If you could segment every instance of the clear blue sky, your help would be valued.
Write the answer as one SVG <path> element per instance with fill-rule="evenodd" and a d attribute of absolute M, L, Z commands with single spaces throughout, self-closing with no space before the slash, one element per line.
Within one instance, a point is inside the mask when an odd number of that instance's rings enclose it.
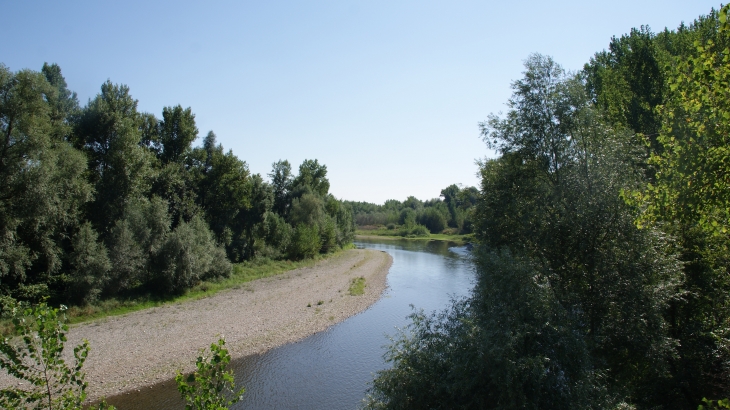
<path fill-rule="evenodd" d="M 332 193 L 339 198 L 380 203 L 391 198 L 402 200 L 411 194 L 422 199 L 438 197 L 441 189 L 453 183 L 478 186 L 474 159 L 492 155 L 479 138 L 478 124 L 490 113 L 504 110 L 511 82 L 521 76 L 523 60 L 533 51 L 551 56 L 567 69 L 578 70 L 596 52 L 606 48 L 613 34 L 618 36 L 647 23 L 655 32 L 689 22 L 721 5 L 709 0 L 523 1 L 206 1 L 87 1 L 53 2 L 0 0 L 3 22 L 0 26 L 0 61 L 14 71 L 25 68 L 40 70 L 44 62 L 59 64 L 70 88 L 78 93 L 82 105 L 97 94 L 103 81 L 127 84 L 142 110 L 161 117 L 162 107 L 180 104 L 194 111 L 201 138 L 211 129 L 217 134 L 219 142 L 249 164 L 251 172 L 266 175 L 275 161 L 286 158 L 296 167 L 307 157 L 327 164 Z"/>

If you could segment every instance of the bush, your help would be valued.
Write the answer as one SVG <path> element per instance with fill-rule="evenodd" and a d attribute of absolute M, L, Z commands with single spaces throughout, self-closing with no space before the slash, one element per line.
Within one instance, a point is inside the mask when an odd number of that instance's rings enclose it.
<path fill-rule="evenodd" d="M 416 223 L 416 212 L 411 208 L 406 208 L 401 211 L 399 218 L 399 225 L 403 225 L 407 228 L 413 227 Z"/>
<path fill-rule="evenodd" d="M 186 377 L 180 371 L 175 378 L 179 392 L 186 403 L 185 410 L 209 409 L 214 410 L 225 409 L 240 401 L 245 390 L 244 387 L 235 392 L 235 384 L 232 371 L 225 370 L 231 359 L 228 351 L 224 348 L 225 342 L 222 337 L 215 343 L 210 345 L 211 357 L 206 357 L 203 352 L 198 356 L 196 364 L 197 370 Z M 231 400 L 226 399 L 226 394 L 233 396 Z"/>
<path fill-rule="evenodd" d="M 430 232 L 435 234 L 443 231 L 447 226 L 447 220 L 446 216 L 433 207 L 429 207 L 424 209 L 418 216 L 418 220 L 419 224 L 426 226 Z"/>
<path fill-rule="evenodd" d="M 264 237 L 267 248 L 263 253 L 267 256 L 275 259 L 280 257 L 288 250 L 293 234 L 293 228 L 284 219 L 284 218 L 273 212 L 268 212 L 265 217 L 264 226 L 265 232 Z"/>
<path fill-rule="evenodd" d="M 396 338 L 386 354 L 386 359 L 394 365 L 390 369 L 378 371 L 367 398 L 367 408 L 382 409 L 460 408 L 539 408 L 562 409 L 585 408 L 614 408 L 615 403 L 608 403 L 588 357 L 588 348 L 583 336 L 576 330 L 571 315 L 556 299 L 552 289 L 541 279 L 541 273 L 529 261 L 516 259 L 507 254 L 479 254 L 479 269 L 482 280 L 477 289 L 478 297 L 455 301 L 449 310 L 431 316 L 418 311 L 410 316 L 412 323 Z"/>
<path fill-rule="evenodd" d="M 417 237 L 426 237 L 430 236 L 429 229 L 426 227 L 422 225 L 415 225 L 412 230 L 411 228 L 410 235 Z"/>
<path fill-rule="evenodd" d="M 87 340 L 74 348 L 74 364 L 70 367 L 63 359 L 67 328 L 63 313 L 67 308 L 62 305 L 59 309 L 51 308 L 44 303 L 34 306 L 23 307 L 11 300 L 2 310 L 10 313 L 15 335 L 19 337 L 21 343 L 6 337 L 0 341 L 0 367 L 10 375 L 27 383 L 21 384 L 24 388 L 16 387 L 0 390 L 0 407 L 10 409 L 22 408 L 73 409 L 81 410 L 85 398 L 87 385 L 82 368 L 90 349 Z M 96 408 L 114 409 L 103 403 Z"/>
<path fill-rule="evenodd" d="M 81 226 L 79 232 L 72 238 L 72 246 L 73 250 L 70 255 L 69 260 L 71 266 L 69 295 L 76 301 L 82 303 L 89 303 L 95 301 L 101 292 L 104 285 L 108 280 L 107 276 L 112 266 L 106 248 L 103 243 L 98 241 L 98 236 L 88 221 Z"/>
<path fill-rule="evenodd" d="M 231 264 L 226 258 L 225 251 L 216 245 L 213 239 L 212 234 L 203 220 L 196 216 L 189 223 L 181 222 L 177 229 L 170 234 L 157 255 L 154 266 L 154 282 L 168 293 L 181 293 L 203 279 L 229 276 L 231 271 Z"/>
<path fill-rule="evenodd" d="M 314 225 L 300 224 L 295 228 L 291 243 L 288 252 L 290 258 L 295 259 L 313 258 L 318 253 L 322 246 L 318 226 Z"/>

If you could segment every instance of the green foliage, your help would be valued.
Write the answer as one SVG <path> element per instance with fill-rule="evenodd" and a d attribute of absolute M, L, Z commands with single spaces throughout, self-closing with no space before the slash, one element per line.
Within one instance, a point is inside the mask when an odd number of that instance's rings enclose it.
<path fill-rule="evenodd" d="M 43 74 L 25 70 L 13 73 L 0 63 L 0 137 L 3 148 L 0 152 L 0 278 L 0 291 L 33 301 L 50 296 L 61 281 L 58 275 L 63 263 L 63 244 L 58 240 L 76 227 L 84 204 L 91 199 L 91 187 L 84 179 L 85 161 L 84 156 L 62 139 L 68 131 L 65 123 L 59 118 L 62 102 L 57 88 L 47 82 Z M 59 71 L 48 66 L 48 73 L 60 88 L 63 81 Z"/>
<path fill-rule="evenodd" d="M 419 224 L 427 227 L 430 232 L 435 234 L 440 233 L 447 227 L 447 218 L 443 213 L 438 211 L 435 207 L 428 207 L 418 214 L 417 220 Z"/>
<path fill-rule="evenodd" d="M 179 372 L 175 378 L 179 392 L 186 403 L 185 410 L 223 410 L 240 401 L 246 389 L 236 390 L 232 371 L 225 371 L 231 359 L 225 345 L 224 339 L 220 338 L 217 343 L 210 344 L 210 356 L 206 356 L 204 352 L 199 355 L 196 362 L 196 371 L 186 376 Z M 232 396 L 231 400 L 226 395 Z"/>
<path fill-rule="evenodd" d="M 88 221 L 82 225 L 72 241 L 73 250 L 69 256 L 69 261 L 72 267 L 69 296 L 73 297 L 76 302 L 87 303 L 96 301 L 109 280 L 108 275 L 112 268 L 111 262 L 106 248 L 103 243 L 98 240 L 98 236 Z"/>
<path fill-rule="evenodd" d="M 152 182 L 154 157 L 150 151 L 141 145 L 143 118 L 137 110 L 137 100 L 133 99 L 127 86 L 115 84 L 108 81 L 101 86 L 101 92 L 82 111 L 78 119 L 74 130 L 77 147 L 82 148 L 88 156 L 91 181 L 95 186 L 96 194 L 90 215 L 95 228 L 100 232 L 107 232 L 123 214 L 127 203 L 144 195 L 149 191 Z"/>
<path fill-rule="evenodd" d="M 318 254 L 322 246 L 322 245 L 319 233 L 319 227 L 316 225 L 310 225 L 302 223 L 296 226 L 289 245 L 288 254 L 290 258 L 297 260 L 308 258 L 311 258 Z"/>
<path fill-rule="evenodd" d="M 713 410 L 730 409 L 730 399 L 710 400 L 703 398 L 704 405 L 699 405 L 697 410 Z"/>
<path fill-rule="evenodd" d="M 482 167 L 482 201 L 477 206 L 476 216 L 480 242 L 490 247 L 509 249 L 543 264 L 546 274 L 546 283 L 554 289 L 560 303 L 580 315 L 575 319 L 583 326 L 575 330 L 585 335 L 592 362 L 607 374 L 607 384 L 612 389 L 622 386 L 633 386 L 619 394 L 625 397 L 642 396 L 639 400 L 662 400 L 655 396 L 650 397 L 640 386 L 650 390 L 665 381 L 675 354 L 675 341 L 667 331 L 666 309 L 683 295 L 679 287 L 683 278 L 679 263 L 664 235 L 656 230 L 638 231 L 633 224 L 634 213 L 619 197 L 621 190 L 641 183 L 642 173 L 634 165 L 639 152 L 628 135 L 605 125 L 589 104 L 579 79 L 568 76 L 549 58 L 533 56 L 527 60 L 525 78 L 514 83 L 515 93 L 509 104 L 512 108 L 503 120 L 493 116 L 483 127 L 488 144 L 502 153 L 502 158 L 484 163 Z"/>
<path fill-rule="evenodd" d="M 163 163 L 176 162 L 181 162 L 185 155 L 190 151 L 192 142 L 197 138 L 198 132 L 194 119 L 195 117 L 190 108 L 184 110 L 178 105 L 174 107 L 167 107 L 163 108 L 163 119 L 159 125 L 160 157 Z"/>
<path fill-rule="evenodd" d="M 439 233 L 448 227 L 454 228 L 454 232 L 469 233 L 472 228 L 472 210 L 476 202 L 478 191 L 475 187 L 468 187 L 462 188 L 458 185 L 453 184 L 441 191 L 441 195 L 445 200 L 436 199 L 421 201 L 414 197 L 409 197 L 402 203 L 396 200 L 387 200 L 384 205 L 379 205 L 362 202 L 346 202 L 352 209 L 355 223 L 359 226 L 380 226 L 401 224 L 409 230 L 414 228 L 416 224 L 424 225 L 433 233 Z M 405 236 L 410 234 L 405 232 Z"/>
<path fill-rule="evenodd" d="M 654 109 L 663 102 L 665 89 L 665 75 L 662 65 L 666 53 L 657 45 L 654 34 L 645 25 L 638 29 L 632 29 L 630 34 L 612 38 L 608 50 L 596 54 L 585 67 L 584 71 L 587 75 L 587 87 L 596 105 L 604 111 L 612 123 L 624 126 L 636 132 L 654 136 L 659 129 L 660 121 Z"/>
<path fill-rule="evenodd" d="M 730 290 L 728 250 L 730 246 L 730 197 L 729 193 L 730 153 L 728 149 L 728 126 L 730 98 L 726 86 L 730 80 L 729 60 L 730 32 L 726 26 L 728 5 L 719 12 L 697 23 L 691 33 L 683 33 L 685 53 L 674 58 L 666 68 L 667 98 L 656 110 L 662 125 L 656 138 L 659 148 L 651 152 L 648 162 L 654 171 L 654 179 L 640 187 L 624 190 L 624 196 L 628 203 L 637 206 L 641 212 L 636 221 L 638 226 L 647 229 L 661 229 L 677 238 L 685 273 L 685 294 L 681 302 L 672 304 L 669 316 L 672 334 L 678 339 L 677 356 L 673 363 L 677 376 L 670 389 L 688 406 L 696 404 L 702 396 L 727 397 L 730 378 L 730 331 L 727 325 L 730 314 Z M 687 38 L 695 38 L 688 45 Z"/>
<path fill-rule="evenodd" d="M 204 221 L 199 217 L 195 217 L 188 223 L 183 222 L 171 234 L 167 236 L 159 251 L 155 256 L 151 280 L 168 293 L 179 294 L 203 279 L 229 276 L 231 271 L 231 264 L 226 258 L 223 249 L 217 246 Z"/>
<path fill-rule="evenodd" d="M 69 366 L 63 358 L 64 345 L 68 328 L 64 322 L 63 312 L 67 309 L 62 305 L 60 309 L 49 308 L 44 302 L 35 306 L 25 307 L 14 302 L 3 307 L 4 311 L 10 314 L 16 336 L 20 337 L 20 343 L 13 339 L 6 337 L 0 342 L 0 367 L 10 375 L 28 384 L 26 388 L 7 388 L 0 391 L 0 405 L 6 408 L 59 409 L 81 409 L 86 396 L 85 390 L 87 386 L 82 368 L 89 351 L 88 341 L 74 348 L 74 363 Z"/>
<path fill-rule="evenodd" d="M 277 259 L 284 256 L 288 248 L 292 238 L 293 232 L 293 228 L 279 215 L 273 212 L 269 212 L 265 215 L 263 224 L 261 225 L 263 232 L 262 234 L 264 246 L 259 250 L 259 256 Z"/>
<path fill-rule="evenodd" d="M 271 182 L 274 192 L 274 203 L 273 207 L 274 211 L 283 216 L 287 216 L 289 207 L 291 203 L 291 192 L 293 181 L 293 177 L 291 171 L 291 165 L 287 160 L 281 161 L 272 164 L 272 172 L 267 175 L 271 178 Z"/>
<path fill-rule="evenodd" d="M 459 408 L 548 408 L 552 409 L 593 408 L 608 408 L 605 392 L 598 384 L 600 377 L 592 369 L 585 337 L 575 330 L 576 324 L 572 313 L 560 304 L 555 293 L 538 268 L 528 261 L 514 258 L 508 254 L 487 253 L 480 255 L 479 284 L 476 297 L 453 302 L 452 308 L 439 314 L 427 315 L 420 311 L 409 316 L 412 322 L 394 341 L 385 357 L 394 367 L 379 372 L 369 393 L 367 407 L 382 409 Z"/>
<path fill-rule="evenodd" d="M 326 177 L 327 173 L 327 169 L 325 165 L 319 163 L 317 159 L 313 160 L 305 159 L 299 168 L 299 173 L 296 178 L 292 181 L 292 187 L 295 196 L 300 196 L 307 192 L 313 193 L 321 197 L 328 195 L 330 184 Z"/>
<path fill-rule="evenodd" d="M 730 48 L 709 40 L 705 43 L 695 42 L 697 55 L 680 58 L 674 64 L 668 83 L 671 96 L 657 111 L 662 117 L 662 125 L 657 141 L 661 144 L 662 150 L 651 154 L 650 163 L 657 169 L 655 182 L 646 186 L 645 190 L 633 192 L 632 198 L 645 209 L 638 224 L 642 225 L 659 220 L 697 223 L 704 231 L 721 238 L 726 250 L 730 236 L 730 182 L 727 177 L 730 167 L 730 97 L 727 86 L 730 82 Z M 720 33 L 726 42 L 730 42 L 730 30 L 723 29 Z M 720 20 L 726 19 L 728 6 L 722 8 Z"/>
<path fill-rule="evenodd" d="M 688 295 L 682 287 L 685 277 L 671 237 L 657 229 L 638 230 L 633 222 L 637 213 L 620 198 L 620 191 L 641 186 L 646 174 L 640 166 L 643 150 L 629 132 L 611 127 L 586 93 L 584 78 L 568 74 L 550 58 L 534 54 L 527 59 L 523 78 L 513 83 L 514 92 L 504 116 L 491 115 L 481 126 L 485 142 L 502 156 L 480 163 L 481 187 L 472 216 L 480 251 L 476 260 L 479 279 L 473 296 L 439 316 L 413 315 L 413 326 L 395 342 L 387 356 L 394 368 L 381 372 L 374 382 L 370 402 L 372 408 L 610 408 L 684 407 L 694 401 L 675 388 L 676 378 L 685 376 L 675 368 L 682 342 L 677 340 L 671 313 Z M 447 188 L 445 195 L 450 203 L 460 196 Z"/>
<path fill-rule="evenodd" d="M 205 137 L 201 148 L 190 147 L 199 132 L 191 108 L 163 107 L 161 121 L 152 114 L 139 112 L 127 86 L 106 81 L 101 87 L 100 93 L 81 109 L 56 64 L 44 64 L 41 72 L 26 70 L 13 73 L 0 64 L 0 132 L 3 148 L 0 157 L 0 297 L 9 295 L 22 300 L 36 301 L 45 299 L 83 305 L 116 298 L 123 300 L 157 299 L 183 293 L 202 280 L 224 277 L 230 273 L 230 261 L 239 262 L 261 258 L 306 258 L 348 246 L 355 236 L 352 208 L 330 195 L 326 166 L 315 160 L 305 160 L 294 178 L 288 160 L 274 164 L 271 184 L 250 173 L 246 163 L 218 144 L 212 130 Z M 289 214 L 296 200 L 294 216 Z"/>

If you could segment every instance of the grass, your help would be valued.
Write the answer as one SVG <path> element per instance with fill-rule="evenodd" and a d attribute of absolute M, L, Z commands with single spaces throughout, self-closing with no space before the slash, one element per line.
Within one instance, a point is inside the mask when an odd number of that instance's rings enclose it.
<path fill-rule="evenodd" d="M 399 229 L 388 229 L 383 227 L 376 229 L 369 229 L 365 230 L 361 229 L 356 230 L 356 236 L 364 237 L 375 236 L 385 239 L 390 239 L 397 240 L 401 239 L 427 241 L 432 240 L 452 242 L 460 246 L 461 246 L 474 241 L 474 234 L 447 234 L 449 233 L 431 234 L 426 237 L 404 237 L 399 235 Z"/>
<path fill-rule="evenodd" d="M 348 291 L 351 296 L 359 296 L 364 294 L 365 286 L 366 286 L 365 279 L 364 277 L 359 277 L 353 279 L 349 288 Z"/>
<path fill-rule="evenodd" d="M 301 261 L 285 261 L 264 259 L 249 261 L 233 265 L 231 277 L 201 282 L 181 295 L 173 297 L 163 298 L 145 295 L 127 299 L 111 299 L 84 306 L 71 306 L 66 313 L 70 324 L 86 322 L 112 316 L 121 315 L 150 308 L 206 298 L 224 290 L 245 288 L 247 282 L 277 275 L 294 269 L 313 266 L 320 260 L 338 255 L 341 251 L 326 255 L 320 255 L 314 259 L 309 259 Z M 7 334 L 12 328 L 12 323 L 3 321 L 0 324 L 0 334 Z"/>

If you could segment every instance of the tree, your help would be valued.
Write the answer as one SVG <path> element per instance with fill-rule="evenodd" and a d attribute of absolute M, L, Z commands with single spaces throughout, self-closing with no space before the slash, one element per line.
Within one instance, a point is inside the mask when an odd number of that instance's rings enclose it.
<path fill-rule="evenodd" d="M 84 178 L 86 167 L 84 156 L 60 137 L 64 132 L 59 127 L 57 90 L 40 73 L 24 70 L 13 74 L 4 66 L 0 65 L 0 281 L 3 293 L 11 292 L 17 297 L 33 300 L 53 295 L 64 284 L 58 275 L 63 263 L 63 238 L 68 237 L 79 222 L 84 204 L 91 199 L 91 188 Z"/>
<path fill-rule="evenodd" d="M 711 40 L 704 44 L 696 43 L 697 57 L 680 58 L 676 63 L 669 82 L 672 97 L 657 110 L 663 119 L 661 131 L 657 139 L 663 149 L 651 155 L 650 163 L 657 168 L 656 182 L 646 186 L 646 191 L 633 194 L 637 201 L 645 206 L 641 222 L 651 222 L 657 220 L 695 221 L 706 231 L 727 241 L 730 237 L 730 181 L 728 177 L 730 169 L 730 108 L 730 95 L 726 86 L 730 83 L 730 48 L 720 47 Z M 724 23 L 721 33 L 730 40 L 730 30 L 726 29 L 728 5 L 721 10 L 720 20 Z"/>
<path fill-rule="evenodd" d="M 174 107 L 165 107 L 163 110 L 163 118 L 159 125 L 160 130 L 159 134 L 161 147 L 160 157 L 163 163 L 176 162 L 182 162 L 184 155 L 190 151 L 192 142 L 197 138 L 198 132 L 195 122 L 195 116 L 189 107 L 183 111 L 182 106 L 178 105 Z"/>
<path fill-rule="evenodd" d="M 248 212 L 255 205 L 252 201 L 253 180 L 246 162 L 239 159 L 230 150 L 224 154 L 222 145 L 214 146 L 215 134 L 209 133 L 204 143 L 204 150 L 199 150 L 192 155 L 196 157 L 194 166 L 197 179 L 195 183 L 199 205 L 205 213 L 205 217 L 218 242 L 225 246 L 228 257 L 235 262 L 241 261 L 248 256 L 247 221 Z"/>
<path fill-rule="evenodd" d="M 587 78 L 587 87 L 596 105 L 604 111 L 612 123 L 627 127 L 635 132 L 650 136 L 653 141 L 661 124 L 654 109 L 664 101 L 665 75 L 662 65 L 667 57 L 655 40 L 655 36 L 647 25 L 638 29 L 632 29 L 630 34 L 612 38 L 609 46 L 609 50 L 597 53 L 584 68 Z"/>
<path fill-rule="evenodd" d="M 231 359 L 225 345 L 224 339 L 220 338 L 217 343 L 210 344 L 210 356 L 205 356 L 203 352 L 198 356 L 196 363 L 196 371 L 186 377 L 179 371 L 175 379 L 182 397 L 186 402 L 185 410 L 224 410 L 242 399 L 245 389 L 236 390 L 232 371 L 225 370 Z M 225 395 L 234 396 L 229 400 Z"/>
<path fill-rule="evenodd" d="M 99 239 L 91 224 L 87 220 L 72 239 L 72 251 L 69 256 L 69 261 L 71 265 L 69 287 L 66 293 L 70 299 L 77 303 L 87 303 L 96 301 L 109 281 L 108 275 L 112 268 L 107 249 Z"/>
<path fill-rule="evenodd" d="M 56 89 L 55 99 L 49 99 L 48 102 L 51 108 L 50 112 L 51 122 L 53 129 L 53 138 L 58 141 L 63 140 L 69 141 L 72 128 L 70 120 L 80 109 L 77 94 L 71 91 L 67 88 L 67 84 L 61 72 L 61 68 L 56 64 L 50 64 L 44 63 L 41 72 L 45 77 L 49 84 Z"/>
<path fill-rule="evenodd" d="M 86 394 L 87 383 L 82 368 L 90 350 L 87 340 L 74 348 L 74 363 L 70 367 L 63 358 L 64 345 L 68 328 L 64 321 L 63 312 L 67 309 L 63 305 L 58 309 L 48 307 L 45 303 L 29 307 L 25 307 L 13 302 L 3 307 L 4 312 L 10 312 L 15 335 L 20 336 L 22 343 L 18 344 L 6 336 L 0 342 L 0 367 L 16 378 L 28 383 L 28 388 L 7 388 L 0 391 L 0 403 L 4 408 L 65 409 L 82 409 Z M 98 408 L 113 408 L 102 404 Z"/>
<path fill-rule="evenodd" d="M 681 391 L 684 402 L 695 405 L 702 397 L 727 397 L 730 378 L 730 330 L 727 325 L 730 314 L 730 290 L 728 250 L 730 246 L 730 193 L 730 155 L 728 135 L 730 70 L 728 66 L 730 38 L 727 23 L 728 6 L 724 6 L 714 27 L 717 32 L 702 41 L 696 40 L 693 54 L 676 57 L 668 74 L 668 98 L 657 110 L 662 122 L 657 141 L 662 149 L 652 152 L 648 162 L 656 169 L 654 181 L 624 192 L 626 200 L 639 208 L 641 212 L 636 221 L 637 225 L 646 229 L 660 228 L 677 238 L 685 273 L 685 296 L 671 306 L 669 320 L 671 332 L 679 341 L 674 365 L 677 375 L 673 390 Z"/>
<path fill-rule="evenodd" d="M 299 173 L 292 182 L 295 197 L 300 196 L 308 191 L 322 197 L 326 196 L 329 190 L 330 184 L 326 177 L 327 173 L 327 167 L 323 164 L 319 164 L 318 160 L 313 160 L 305 159 L 299 168 Z"/>
<path fill-rule="evenodd" d="M 288 212 L 291 201 L 291 192 L 293 181 L 293 177 L 291 171 L 291 165 L 287 160 L 281 161 L 272 164 L 272 171 L 268 175 L 271 179 L 271 183 L 274 193 L 274 199 L 273 210 L 281 216 L 288 216 Z"/>
<path fill-rule="evenodd" d="M 108 81 L 101 86 L 101 92 L 83 109 L 75 128 L 77 143 L 88 155 L 92 182 L 96 189 L 96 196 L 90 215 L 96 229 L 104 236 L 123 213 L 126 205 L 131 200 L 148 194 L 152 179 L 152 153 L 142 145 L 142 117 L 137 111 L 137 100 L 132 99 L 127 86 L 114 84 Z"/>

